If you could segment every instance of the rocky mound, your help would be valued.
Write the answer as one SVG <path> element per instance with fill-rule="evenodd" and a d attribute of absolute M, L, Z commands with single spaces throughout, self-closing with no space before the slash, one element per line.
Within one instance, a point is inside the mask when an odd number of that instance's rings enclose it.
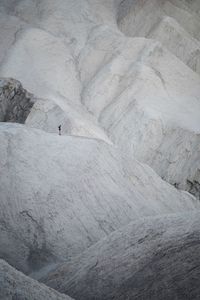
<path fill-rule="evenodd" d="M 34 103 L 34 100 L 32 95 L 25 90 L 23 88 L 20 82 L 13 79 L 6 79 L 0 78 L 0 122 L 7 122 L 24 123 L 28 116 Z"/>

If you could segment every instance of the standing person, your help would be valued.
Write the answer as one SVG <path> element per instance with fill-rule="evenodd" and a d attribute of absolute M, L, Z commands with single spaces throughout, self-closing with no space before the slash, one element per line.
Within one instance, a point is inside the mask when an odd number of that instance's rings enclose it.
<path fill-rule="evenodd" d="M 58 126 L 59 134 L 61 137 L 61 125 Z"/>

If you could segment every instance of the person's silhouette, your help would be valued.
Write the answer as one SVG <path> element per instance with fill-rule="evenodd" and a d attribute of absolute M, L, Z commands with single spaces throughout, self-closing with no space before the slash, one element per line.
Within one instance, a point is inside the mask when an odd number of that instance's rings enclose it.
<path fill-rule="evenodd" d="M 61 125 L 58 126 L 59 134 L 60 136 L 61 134 Z"/>

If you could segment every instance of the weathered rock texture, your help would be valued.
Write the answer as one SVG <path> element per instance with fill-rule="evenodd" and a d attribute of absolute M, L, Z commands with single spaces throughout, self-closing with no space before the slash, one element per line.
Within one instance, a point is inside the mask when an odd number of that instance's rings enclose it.
<path fill-rule="evenodd" d="M 179 190 L 188 191 L 199 198 L 200 190 L 200 0 L 32 0 L 0 0 L 0 110 L 0 145 L 0 256 L 17 269 L 40 279 L 58 263 L 73 261 L 69 270 L 57 268 L 58 283 L 55 287 L 71 293 L 81 299 L 169 299 L 199 299 L 198 219 L 200 202 L 190 194 Z M 58 136 L 58 125 L 62 125 L 62 137 Z M 26 123 L 22 125 L 4 123 L 9 122 Z M 132 228 L 130 240 L 126 232 Z M 131 221 L 135 223 L 124 229 Z M 84 251 L 84 255 L 74 259 Z"/>
<path fill-rule="evenodd" d="M 200 47 L 200 21 L 199 6 L 197 2 L 173 0 L 116 1 L 82 0 L 75 3 L 71 0 L 13 1 L 1 1 L 1 10 L 3 15 L 1 37 L 10 36 L 11 43 L 2 43 L 2 62 L 0 66 L 0 76 L 16 78 L 21 81 L 24 87 L 43 101 L 47 100 L 44 106 L 40 101 L 32 111 L 26 125 L 39 128 L 49 132 L 56 132 L 59 122 L 63 122 L 63 134 L 72 134 L 101 139 L 115 144 L 124 152 L 151 166 L 162 178 L 182 189 L 191 190 L 187 181 L 200 183 L 200 178 L 196 178 L 200 168 L 199 158 L 200 154 L 200 99 L 199 55 Z M 199 190 L 195 194 L 198 198 Z"/>
<path fill-rule="evenodd" d="M 146 218 L 133 223 L 119 230 L 89 249 L 84 253 L 70 262 L 60 265 L 46 277 L 43 281 L 47 284 L 62 292 L 67 293 L 77 299 L 84 300 L 136 299 L 149 299 L 156 300 L 175 299 L 180 300 L 199 299 L 200 291 L 199 281 L 200 271 L 200 259 L 199 255 L 200 247 L 200 223 L 199 214 L 187 214 L 185 215 L 167 216 L 160 218 Z"/>
<path fill-rule="evenodd" d="M 13 79 L 6 79 L 0 78 L 0 122 L 8 122 L 25 123 L 26 119 L 29 114 L 34 102 L 33 96 L 25 90 L 23 88 L 20 82 Z"/>
<path fill-rule="evenodd" d="M 110 233 L 133 220 L 142 216 L 148 216 L 172 213 L 188 210 L 195 210 L 200 208 L 200 203 L 188 193 L 180 192 L 162 180 L 149 167 L 129 158 L 126 154 L 122 155 L 114 147 L 99 140 L 76 137 L 60 137 L 34 129 L 27 128 L 21 125 L 1 123 L 0 128 L 0 151 L 1 155 L 0 166 L 0 193 L 1 197 L 0 208 L 0 238 L 1 242 L 0 257 L 6 259 L 10 264 L 27 273 L 39 270 L 43 267 L 63 259 L 68 259 L 81 252 Z"/>
<path fill-rule="evenodd" d="M 3 300 L 42 300 L 46 299 L 51 300 L 73 300 L 69 297 L 61 294 L 53 290 L 42 284 L 40 284 L 36 281 L 24 275 L 13 268 L 4 261 L 0 259 L 0 299 Z"/>

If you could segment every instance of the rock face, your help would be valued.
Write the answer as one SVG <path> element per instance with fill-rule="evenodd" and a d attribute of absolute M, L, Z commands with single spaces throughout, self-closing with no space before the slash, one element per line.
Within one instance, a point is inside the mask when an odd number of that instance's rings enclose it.
<path fill-rule="evenodd" d="M 72 135 L 93 138 L 98 139 L 104 141 L 109 144 L 113 144 L 112 143 L 105 131 L 96 123 L 93 116 L 85 110 L 81 109 L 75 109 L 69 105 L 65 104 L 65 108 L 63 110 L 62 105 L 57 104 L 53 101 L 42 99 L 38 99 L 31 110 L 31 111 L 26 120 L 26 125 L 35 128 L 41 129 L 47 132 L 52 133 L 58 133 L 58 124 L 62 124 L 62 135 Z M 60 97 L 61 101 L 64 100 Z"/>
<path fill-rule="evenodd" d="M 151 166 L 162 178 L 181 189 L 191 190 L 187 181 L 200 183 L 198 175 L 200 169 L 199 160 L 200 152 L 199 147 L 200 125 L 199 121 L 200 101 L 199 53 L 200 49 L 200 19 L 198 3 L 193 1 L 166 0 L 136 1 L 98 1 L 77 1 L 76 5 L 70 0 L 56 2 L 52 0 L 38 1 L 14 1 L 1 2 L 1 10 L 5 17 L 2 20 L 2 38 L 9 35 L 13 44 L 2 47 L 2 62 L 0 68 L 0 76 L 16 78 L 22 82 L 23 86 L 41 100 L 48 99 L 43 106 L 39 101 L 26 124 L 50 132 L 56 132 L 57 128 L 56 120 L 62 121 L 64 133 L 98 138 L 115 144 L 124 152 Z M 200 190 L 192 189 L 198 198 Z M 11 26 L 18 21 L 16 33 L 16 26 Z"/>
<path fill-rule="evenodd" d="M 37 279 L 43 278 L 46 283 L 63 292 L 68 293 L 78 299 L 199 299 L 199 256 L 200 157 L 200 0 L 0 0 L 0 257 L 15 268 Z M 18 273 L 2 261 L 2 268 L 10 275 L 3 277 L 3 270 L 0 275 L 0 281 L 5 283 L 0 293 L 15 298 L 27 298 L 26 282 L 29 281 L 31 292 L 32 281 Z M 38 298 L 51 299 L 45 287 L 38 284 Z M 19 294 L 14 294 L 14 287 L 19 275 Z M 62 126 L 62 136 L 58 136 L 58 125 Z"/>
<path fill-rule="evenodd" d="M 199 213 L 191 214 L 171 216 L 167 216 L 160 218 L 148 218 L 132 223 L 109 236 L 95 245 L 78 257 L 70 262 L 59 266 L 46 277 L 43 281 L 50 286 L 60 291 L 68 294 L 80 300 L 89 299 L 105 300 L 110 299 L 157 299 L 161 300 L 170 299 L 199 299 L 200 289 L 199 283 L 200 269 L 199 265 L 200 261 L 199 255 L 200 247 L 200 226 Z"/>
<path fill-rule="evenodd" d="M 61 294 L 49 288 L 42 284 L 40 284 L 36 281 L 28 277 L 27 277 L 10 266 L 4 261 L 0 259 L 0 298 L 3 300 L 11 300 L 16 299 L 20 300 L 24 299 L 35 300 L 42 300 L 46 299 L 53 300 L 73 300 L 69 297 Z"/>
<path fill-rule="evenodd" d="M 0 256 L 19 269 L 27 273 L 36 271 L 45 266 L 63 259 L 68 259 L 79 253 L 110 233 L 133 220 L 142 216 L 148 216 L 199 209 L 200 203 L 195 198 L 188 194 L 177 190 L 160 179 L 149 167 L 131 159 L 127 155 L 122 156 L 118 150 L 102 141 L 77 137 L 61 137 L 49 134 L 20 125 L 2 124 L 0 126 L 0 151 L 1 155 L 0 168 L 2 176 L 0 176 L 0 192 L 1 196 L 0 209 L 0 237 L 1 243 Z"/>
<path fill-rule="evenodd" d="M 27 118 L 34 103 L 33 96 L 26 91 L 27 90 L 24 90 L 20 82 L 13 79 L 1 79 L 0 77 L 0 122 L 9 122 L 24 123 Z"/>

